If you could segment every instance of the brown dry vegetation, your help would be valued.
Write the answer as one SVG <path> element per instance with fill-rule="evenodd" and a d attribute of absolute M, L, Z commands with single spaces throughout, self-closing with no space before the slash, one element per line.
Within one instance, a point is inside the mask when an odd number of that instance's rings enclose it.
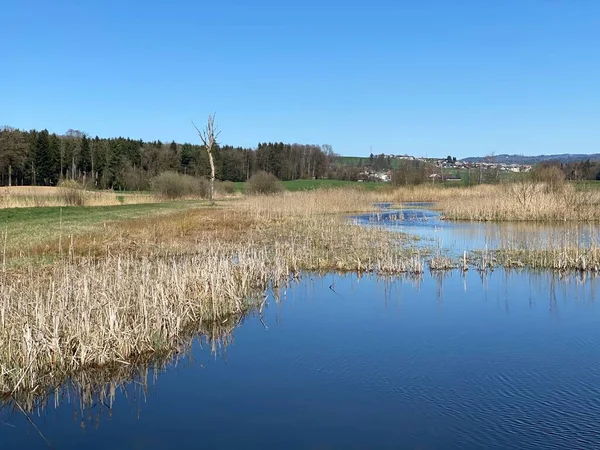
<path fill-rule="evenodd" d="M 206 321 L 185 332 L 188 339 L 178 341 L 176 346 L 171 350 L 141 354 L 126 361 L 118 361 L 100 366 L 85 367 L 84 369 L 72 371 L 68 377 L 61 381 L 57 372 L 53 378 L 40 379 L 50 383 L 51 389 L 20 390 L 0 395 L 0 399 L 5 405 L 19 412 L 23 411 L 41 413 L 49 406 L 57 407 L 64 401 L 71 403 L 76 401 L 83 422 L 86 409 L 89 420 L 93 419 L 97 427 L 105 408 L 110 416 L 116 393 L 129 391 L 136 398 L 144 399 L 151 385 L 155 383 L 159 374 L 170 368 L 178 365 L 187 354 L 192 344 L 192 336 L 199 336 L 199 345 L 207 347 L 216 355 L 226 352 L 227 347 L 233 340 L 233 330 L 242 324 L 248 315 L 260 314 L 256 308 L 247 313 L 233 315 L 218 321 Z M 50 396 L 53 401 L 51 405 L 48 400 Z"/>
<path fill-rule="evenodd" d="M 577 270 L 581 272 L 600 272 L 600 247 L 593 244 L 588 248 L 576 247 L 569 247 L 545 249 L 527 249 L 505 248 L 493 251 L 494 264 L 504 267 L 525 267 L 533 269 L 548 269 L 556 271 L 566 271 Z"/>
<path fill-rule="evenodd" d="M 51 265 L 5 266 L 0 287 L 0 388 L 3 392 L 38 391 L 59 382 L 68 374 L 86 367 L 98 367 L 120 361 L 124 363 L 142 354 L 174 350 L 199 323 L 220 321 L 232 315 L 238 315 L 259 304 L 266 286 L 286 283 L 290 274 L 296 275 L 302 270 L 351 270 L 390 273 L 421 272 L 424 266 L 421 254 L 407 246 L 405 236 L 373 228 L 363 228 L 351 225 L 336 212 L 370 209 L 371 196 L 358 197 L 351 201 L 347 193 L 324 191 L 322 193 L 286 194 L 274 197 L 254 197 L 215 208 L 195 208 L 170 214 L 111 223 L 101 228 L 70 236 L 56 236 L 31 250 L 31 254 L 55 259 Z"/>
<path fill-rule="evenodd" d="M 82 201 L 77 203 L 78 206 L 102 206 L 126 204 L 154 203 L 160 200 L 154 195 L 139 193 L 116 193 L 113 191 L 98 191 L 68 188 L 47 187 L 35 186 L 14 186 L 0 188 L 0 208 L 16 208 L 39 207 L 68 206 L 73 205 L 70 200 L 73 193 L 78 194 Z"/>
<path fill-rule="evenodd" d="M 16 249 L 5 252 L 0 291 L 0 391 L 11 393 L 40 392 L 59 383 L 68 375 L 86 368 L 122 364 L 146 354 L 172 352 L 203 326 L 237 317 L 262 304 L 262 296 L 268 286 L 284 284 L 302 271 L 375 271 L 382 274 L 421 273 L 425 266 L 425 255 L 412 247 L 406 236 L 378 228 L 353 226 L 343 215 L 373 210 L 373 202 L 437 201 L 447 217 L 480 220 L 518 219 L 528 220 L 600 220 L 597 194 L 586 193 L 585 201 L 566 200 L 573 194 L 567 187 L 559 193 L 534 186 L 531 203 L 524 204 L 505 186 L 481 186 L 469 189 L 423 186 L 407 189 L 371 191 L 347 189 L 286 193 L 237 199 L 212 208 L 191 204 L 187 210 L 105 223 L 100 227 L 85 228 L 73 233 L 49 235 L 26 249 L 26 265 L 11 265 Z M 439 255 L 428 262 L 431 269 L 455 267 L 457 263 Z M 41 265 L 41 259 L 54 263 Z"/>
<path fill-rule="evenodd" d="M 575 221 L 594 222 L 600 220 L 600 192 L 589 190 L 577 190 L 574 186 L 566 184 L 557 189 L 553 189 L 544 183 L 535 183 L 524 180 L 523 181 L 499 185 L 484 185 L 462 190 L 455 196 L 439 199 L 438 207 L 447 219 L 481 221 Z"/>
<path fill-rule="evenodd" d="M 481 185 L 470 187 L 442 187 L 431 185 L 422 185 L 379 192 L 378 201 L 391 201 L 395 203 L 431 201 L 436 203 L 435 208 L 440 210 L 445 218 L 453 220 L 484 221 L 536 221 L 553 222 L 557 221 L 582 222 L 593 222 L 600 221 L 600 191 L 593 189 L 578 189 L 570 184 L 558 185 L 531 181 L 525 179 L 515 182 L 492 185 Z"/>

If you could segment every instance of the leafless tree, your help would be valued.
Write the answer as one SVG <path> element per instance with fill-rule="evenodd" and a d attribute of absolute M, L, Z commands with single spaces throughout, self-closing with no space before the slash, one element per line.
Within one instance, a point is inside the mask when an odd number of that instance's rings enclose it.
<path fill-rule="evenodd" d="M 528 177 L 521 176 L 516 180 L 510 183 L 507 183 L 508 194 L 517 201 L 520 206 L 525 210 L 529 210 L 534 201 L 536 192 L 536 184 Z"/>
<path fill-rule="evenodd" d="M 192 122 L 208 154 L 211 169 L 210 192 L 210 200 L 211 204 L 214 204 L 214 191 L 215 169 L 212 151 L 217 144 L 217 139 L 220 133 L 217 129 L 214 122 L 215 114 L 209 115 L 206 127 L 201 130 L 197 127 L 193 121 Z"/>

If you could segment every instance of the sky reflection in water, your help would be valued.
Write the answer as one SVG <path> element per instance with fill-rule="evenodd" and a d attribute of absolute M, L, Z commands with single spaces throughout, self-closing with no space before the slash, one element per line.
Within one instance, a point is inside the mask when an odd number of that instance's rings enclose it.
<path fill-rule="evenodd" d="M 149 372 L 115 393 L 111 408 L 110 395 L 83 412 L 78 395 L 62 396 L 58 408 L 51 397 L 44 409 L 30 415 L 47 440 L 57 448 L 325 448 L 491 448 L 600 448 L 597 422 L 600 415 L 600 346 L 599 312 L 596 306 L 599 278 L 591 277 L 496 271 L 485 276 L 471 270 L 464 277 L 457 272 L 409 278 L 381 279 L 351 275 L 305 276 L 299 283 L 281 291 L 278 303 L 271 292 L 263 320 L 251 315 L 233 331 L 229 345 L 216 347 L 216 353 L 196 339 L 190 352 L 179 357 L 164 373 Z M 0 415 L 0 447 L 5 448 L 48 448 L 21 412 L 4 409 Z"/>

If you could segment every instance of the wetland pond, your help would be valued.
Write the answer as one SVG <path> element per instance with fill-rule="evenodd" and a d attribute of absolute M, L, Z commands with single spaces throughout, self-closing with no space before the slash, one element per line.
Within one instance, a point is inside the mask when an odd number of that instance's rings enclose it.
<path fill-rule="evenodd" d="M 0 415 L 0 448 L 115 449 L 209 448 L 364 449 L 600 449 L 600 310 L 596 304 L 600 290 L 600 277 L 593 274 L 497 270 L 485 273 L 469 270 L 391 277 L 307 273 L 284 289 L 268 291 L 264 310 L 239 319 L 219 340 L 196 338 L 188 349 L 164 363 L 128 369 L 127 376 L 115 374 L 86 383 L 85 375 L 77 377 L 25 414 L 13 401 L 5 399 Z M 439 220 L 434 212 L 427 224 Z"/>
<path fill-rule="evenodd" d="M 392 209 L 390 203 L 380 203 L 376 212 L 358 215 L 350 218 L 353 223 L 366 226 L 375 226 L 406 233 L 420 238 L 420 245 L 424 247 L 434 247 L 446 250 L 456 255 L 461 254 L 465 251 L 505 248 L 543 248 L 569 246 L 588 246 L 592 243 L 600 245 L 600 227 L 596 224 L 555 222 L 551 223 L 519 222 L 480 222 L 443 220 L 440 213 L 432 209 L 433 203 L 414 202 L 403 204 L 404 208 Z"/>

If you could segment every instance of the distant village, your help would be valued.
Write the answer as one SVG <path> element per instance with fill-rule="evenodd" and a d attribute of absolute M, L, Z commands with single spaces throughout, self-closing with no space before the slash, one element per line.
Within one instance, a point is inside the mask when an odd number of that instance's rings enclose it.
<path fill-rule="evenodd" d="M 532 169 L 532 165 L 522 164 L 511 164 L 493 161 L 493 156 L 489 161 L 479 162 L 468 162 L 456 159 L 450 156 L 446 158 L 429 158 L 417 157 L 409 155 L 387 155 L 383 154 L 375 157 L 380 158 L 383 156 L 386 160 L 393 161 L 413 161 L 422 163 L 429 168 L 428 178 L 433 181 L 437 180 L 450 181 L 461 181 L 460 173 L 466 171 L 471 171 L 476 172 L 480 170 L 497 170 L 503 172 L 510 172 L 517 173 L 528 172 Z M 392 178 L 393 169 L 379 170 L 375 170 L 372 165 L 365 165 L 363 170 L 360 175 L 359 181 L 378 181 L 389 182 Z M 397 167 L 397 162 L 391 165 Z"/>

